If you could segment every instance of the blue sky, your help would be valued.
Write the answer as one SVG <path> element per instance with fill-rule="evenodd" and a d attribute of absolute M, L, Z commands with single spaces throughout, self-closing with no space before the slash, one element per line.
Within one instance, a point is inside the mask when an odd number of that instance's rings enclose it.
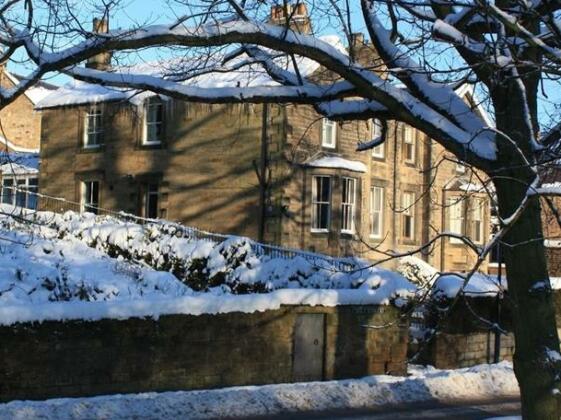
<path fill-rule="evenodd" d="M 186 14 L 185 6 L 179 7 L 167 0 L 123 0 L 120 8 L 112 12 L 110 18 L 111 29 L 126 28 L 140 24 L 152 24 L 172 21 L 178 16 Z M 549 82 L 544 84 L 548 99 L 542 97 L 540 101 L 540 113 L 544 123 L 554 111 L 556 104 L 561 104 L 561 88 L 557 83 Z M 359 9 L 353 11 L 352 25 L 354 32 L 366 32 L 362 21 Z M 80 15 L 86 28 L 91 27 L 92 13 L 84 6 Z M 327 21 L 321 23 L 320 33 L 325 34 L 338 34 L 337 29 L 333 27 Z M 64 76 L 55 74 L 48 75 L 48 80 L 57 84 L 62 84 L 69 79 Z M 161 56 L 156 49 L 142 52 L 142 58 L 150 60 Z M 9 68 L 21 73 L 27 73 L 26 69 L 21 64 L 10 63 Z"/>

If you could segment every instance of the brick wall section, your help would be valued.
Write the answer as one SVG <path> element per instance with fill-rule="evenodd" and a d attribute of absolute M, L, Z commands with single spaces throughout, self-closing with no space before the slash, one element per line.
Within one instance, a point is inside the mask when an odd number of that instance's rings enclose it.
<path fill-rule="evenodd" d="M 363 325 L 383 325 L 397 321 L 398 310 L 392 307 L 360 306 L 342 306 L 335 308 L 305 307 L 283 307 L 278 310 L 251 314 L 235 313 L 215 315 L 188 316 L 184 315 L 162 316 L 159 320 L 145 319 L 29 323 L 0 328 L 1 353 L 0 376 L 0 400 L 5 401 L 16 399 L 42 399 L 54 397 L 209 388 L 240 385 L 292 382 L 294 375 L 294 331 L 297 317 L 302 314 L 325 314 L 323 372 L 313 380 L 347 378 L 386 373 L 404 374 L 406 365 L 407 326 L 394 326 L 384 329 L 365 329 Z"/>
<path fill-rule="evenodd" d="M 496 303 L 496 298 L 463 298 L 438 326 L 438 333 L 422 350 L 420 354 L 420 361 L 442 369 L 449 369 L 472 366 L 477 364 L 493 362 L 495 353 L 495 334 L 484 327 L 484 326 L 474 315 L 495 323 Z M 499 324 L 509 334 L 500 336 L 500 355 L 499 360 L 512 360 L 515 350 L 515 344 L 508 298 L 504 298 L 501 304 L 501 316 Z M 554 291 L 558 330 L 561 335 L 561 291 Z M 416 353 L 420 349 L 413 345 L 409 345 L 410 356 Z M 429 327 L 435 325 L 429 316 L 428 323 Z"/>
<path fill-rule="evenodd" d="M 41 117 L 40 113 L 34 110 L 34 105 L 24 93 L 9 105 L 0 110 L 1 129 L 0 134 L 5 138 L 17 146 L 28 149 L 39 149 L 41 131 Z M 0 87 L 9 89 L 14 87 L 13 83 L 4 73 L 3 69 L 0 67 Z M 5 151 L 5 146 L 1 145 L 0 149 Z"/>
<path fill-rule="evenodd" d="M 253 162 L 259 163 L 262 116 L 261 105 L 216 105 L 196 104 L 173 101 L 167 107 L 166 139 L 161 147 L 145 147 L 140 145 L 141 125 L 137 107 L 108 103 L 104 107 L 105 123 L 104 147 L 91 150 L 82 148 L 83 124 L 86 106 L 67 108 L 48 109 L 43 111 L 43 145 L 41 153 L 42 165 L 40 180 L 41 191 L 45 194 L 80 202 L 80 180 L 101 179 L 100 206 L 141 214 L 141 184 L 148 179 L 158 179 L 160 187 L 160 216 L 204 229 L 226 233 L 242 234 L 253 237 L 257 236 L 259 207 L 259 185 Z M 269 134 L 274 142 L 281 131 L 276 120 L 282 117 L 282 109 L 276 108 L 271 111 Z"/>

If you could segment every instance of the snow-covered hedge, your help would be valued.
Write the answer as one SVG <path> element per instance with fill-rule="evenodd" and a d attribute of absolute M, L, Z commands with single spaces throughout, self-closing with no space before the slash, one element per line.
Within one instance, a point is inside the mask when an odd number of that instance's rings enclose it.
<path fill-rule="evenodd" d="M 356 261 L 357 267 L 363 268 L 343 273 L 328 259 L 309 260 L 299 256 L 287 259 L 270 257 L 259 252 L 260 246 L 247 238 L 233 236 L 218 242 L 188 236 L 189 231 L 170 223 L 151 223 L 143 225 L 125 222 L 112 217 L 70 212 L 59 214 L 48 212 L 38 212 L 25 216 L 33 221 L 22 223 L 20 219 L 6 216 L 1 219 L 4 229 L 17 230 L 21 236 L 25 231 L 34 246 L 57 249 L 51 252 L 64 260 L 58 250 L 65 242 L 71 248 L 80 242 L 79 252 L 91 259 L 90 253 L 84 251 L 83 247 L 109 258 L 112 271 L 118 270 L 114 264 L 119 265 L 136 284 L 141 284 L 156 275 L 166 276 L 167 281 L 175 280 L 176 285 L 172 297 L 191 295 L 195 293 L 236 294 L 265 293 L 280 289 L 344 289 L 375 290 L 378 296 L 377 301 L 381 303 L 400 302 L 415 295 L 415 287 L 399 274 L 381 268 L 369 268 L 364 262 Z M 124 294 L 120 289 L 125 288 L 128 295 L 133 296 L 123 284 L 111 293 L 111 288 L 100 288 L 93 278 L 101 276 L 106 279 L 111 277 L 107 270 L 102 270 L 95 276 L 96 267 L 87 267 L 81 274 L 69 277 L 65 274 L 75 269 L 60 269 L 43 281 L 36 280 L 40 288 L 49 291 L 49 300 L 112 300 L 114 296 Z M 169 286 L 152 286 L 148 290 L 170 290 Z M 59 261 L 53 264 L 62 267 L 66 262 Z"/>
<path fill-rule="evenodd" d="M 419 258 L 412 256 L 407 256 L 400 258 L 396 271 L 402 275 L 411 282 L 418 285 L 423 288 L 427 287 L 431 287 L 437 278 L 439 273 L 438 270 Z"/>

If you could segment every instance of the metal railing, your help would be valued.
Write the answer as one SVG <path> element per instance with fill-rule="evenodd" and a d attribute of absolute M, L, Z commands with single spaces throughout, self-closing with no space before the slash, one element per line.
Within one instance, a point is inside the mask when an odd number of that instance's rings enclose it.
<path fill-rule="evenodd" d="M 254 253 L 258 256 L 269 256 L 270 258 L 289 259 L 300 257 L 314 265 L 323 268 L 347 272 L 359 270 L 361 266 L 358 260 L 351 257 L 344 258 L 337 258 L 317 253 L 256 242 L 250 239 L 249 243 Z M 121 211 L 110 210 L 101 207 L 87 206 L 88 210 L 99 216 L 108 216 L 125 223 L 148 224 L 155 224 L 164 227 L 169 231 L 173 230 L 181 236 L 198 240 L 205 240 L 219 243 L 240 236 L 214 233 L 167 220 L 146 218 Z M 27 190 L 12 187 L 2 190 L 1 201 L 5 204 L 10 204 L 18 208 L 24 209 L 24 206 L 18 206 L 15 199 L 8 203 L 6 197 L 15 197 L 15 193 L 25 194 L 29 197 L 34 197 L 34 201 L 26 198 L 25 203 L 33 202 L 37 207 L 26 211 L 50 212 L 60 214 L 70 211 L 78 213 L 84 213 L 84 204 Z M 6 189 L 11 195 L 6 194 Z"/>

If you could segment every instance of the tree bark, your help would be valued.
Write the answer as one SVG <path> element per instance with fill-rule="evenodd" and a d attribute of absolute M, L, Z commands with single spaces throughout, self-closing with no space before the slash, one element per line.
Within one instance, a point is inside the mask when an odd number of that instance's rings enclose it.
<path fill-rule="evenodd" d="M 542 235 L 540 204 L 538 198 L 532 198 L 527 208 L 505 237 L 503 248 L 503 253 L 506 264 L 509 296 L 512 300 L 515 341 L 514 369 L 520 387 L 523 415 L 523 419 L 557 420 L 561 418 L 561 410 L 558 397 L 554 390 L 558 389 L 560 370 L 548 357 L 548 350 L 559 351 L 559 344 L 552 293 L 550 287 Z M 506 189 L 497 187 L 499 205 L 510 208 L 517 204 L 511 187 Z"/>

